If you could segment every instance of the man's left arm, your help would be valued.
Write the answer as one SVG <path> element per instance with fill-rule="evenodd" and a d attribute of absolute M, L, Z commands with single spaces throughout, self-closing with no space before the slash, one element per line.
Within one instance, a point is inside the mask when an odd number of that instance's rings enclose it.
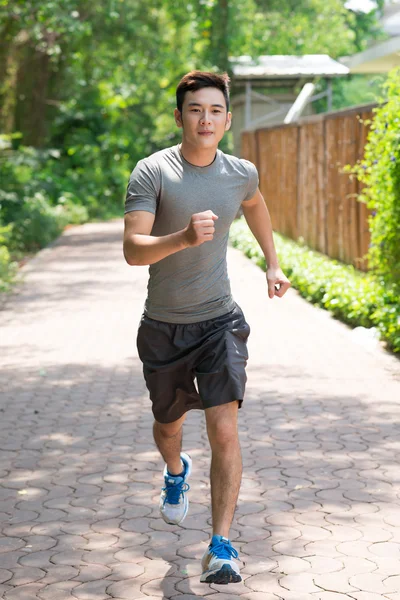
<path fill-rule="evenodd" d="M 247 223 L 251 231 L 255 237 L 266 259 L 267 271 L 268 294 L 271 299 L 275 296 L 282 297 L 291 285 L 288 279 L 284 274 L 280 267 L 274 244 L 271 221 L 268 209 L 259 188 L 257 188 L 256 194 L 249 200 L 244 201 L 241 206 Z"/>

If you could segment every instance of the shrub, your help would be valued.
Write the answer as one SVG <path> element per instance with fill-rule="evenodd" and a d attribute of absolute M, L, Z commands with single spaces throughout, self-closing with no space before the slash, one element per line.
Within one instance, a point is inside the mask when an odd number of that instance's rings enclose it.
<path fill-rule="evenodd" d="M 20 147 L 17 152 L 12 149 L 12 140 L 6 136 L 0 136 L 0 175 L 2 182 L 0 193 L 0 202 L 1 216 L 3 223 L 10 226 L 8 238 L 4 243 L 12 254 L 16 256 L 37 251 L 47 245 L 60 234 L 65 225 L 83 223 L 89 219 L 89 211 L 85 203 L 86 197 L 82 198 L 84 187 L 80 190 L 81 196 L 77 195 L 73 185 L 73 178 L 67 176 L 60 164 L 60 152 L 55 150 L 42 150 Z"/>
<path fill-rule="evenodd" d="M 31 198 L 25 198 L 21 206 L 17 219 L 12 225 L 12 237 L 10 248 L 18 252 L 34 252 L 46 246 L 58 236 L 67 222 L 66 214 L 61 207 L 52 207 L 43 194 L 38 192 Z"/>
<path fill-rule="evenodd" d="M 11 226 L 5 227 L 0 224 L 0 292 L 5 292 L 9 290 L 11 285 L 14 280 L 16 274 L 17 266 L 15 262 L 12 262 L 9 251 L 6 244 L 8 243 L 11 230 Z"/>

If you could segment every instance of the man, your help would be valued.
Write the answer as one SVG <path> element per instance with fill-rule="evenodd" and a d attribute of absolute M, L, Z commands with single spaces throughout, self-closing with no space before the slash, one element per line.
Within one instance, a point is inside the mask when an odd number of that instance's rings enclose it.
<path fill-rule="evenodd" d="M 137 344 L 155 419 L 153 430 L 155 442 L 165 462 L 164 481 L 160 501 L 161 516 L 170 524 L 182 523 L 188 511 L 188 480 L 192 467 L 191 457 L 182 451 L 182 426 L 189 409 L 204 409 L 208 436 L 212 453 L 210 480 L 211 488 L 213 536 L 202 561 L 201 582 L 221 584 L 241 581 L 236 550 L 229 541 L 229 533 L 240 488 L 242 465 L 237 426 L 238 410 L 243 402 L 246 378 L 248 325 L 241 310 L 232 298 L 226 265 L 226 256 L 229 228 L 240 207 L 266 258 L 269 297 L 282 297 L 291 285 L 278 265 L 268 210 L 258 187 L 258 173 L 253 163 L 221 152 L 217 146 L 231 125 L 228 76 L 196 71 L 184 75 L 177 88 L 177 107 L 174 113 L 177 126 L 182 129 L 182 143 L 156 153 L 138 163 L 131 176 L 127 191 L 125 213 L 124 256 L 129 265 L 150 265 L 148 293 L 138 333 Z"/>

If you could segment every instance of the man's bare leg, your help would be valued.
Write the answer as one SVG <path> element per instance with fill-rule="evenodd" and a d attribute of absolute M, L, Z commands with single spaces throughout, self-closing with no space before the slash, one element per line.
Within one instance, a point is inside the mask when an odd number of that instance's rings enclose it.
<path fill-rule="evenodd" d="M 229 539 L 229 531 L 232 523 L 240 488 L 242 473 L 242 460 L 237 428 L 238 400 L 223 405 L 209 408 L 205 410 L 207 430 L 212 452 L 211 471 L 210 475 L 211 487 L 213 535 L 221 535 Z"/>
<path fill-rule="evenodd" d="M 167 466 L 168 472 L 172 475 L 177 475 L 181 473 L 183 469 L 183 467 L 180 456 L 182 448 L 182 426 L 187 414 L 185 414 L 179 419 L 171 423 L 165 424 L 154 421 L 153 430 L 154 439 L 159 450 Z"/>

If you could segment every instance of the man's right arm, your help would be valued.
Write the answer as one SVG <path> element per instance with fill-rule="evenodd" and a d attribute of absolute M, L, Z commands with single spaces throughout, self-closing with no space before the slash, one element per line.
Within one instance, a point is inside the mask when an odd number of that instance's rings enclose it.
<path fill-rule="evenodd" d="M 180 231 L 163 236 L 150 236 L 156 215 L 149 212 L 137 210 L 125 213 L 125 226 L 123 248 L 125 260 L 131 266 L 150 265 L 157 262 L 170 255 L 187 248 L 196 246 L 213 239 L 214 230 L 214 222 L 218 217 L 211 211 L 207 211 L 193 215 L 187 227 Z"/>

